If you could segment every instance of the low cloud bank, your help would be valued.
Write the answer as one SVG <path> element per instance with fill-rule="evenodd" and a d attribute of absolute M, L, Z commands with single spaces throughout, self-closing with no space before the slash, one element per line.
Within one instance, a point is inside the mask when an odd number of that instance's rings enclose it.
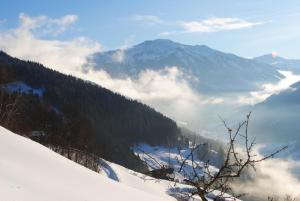
<path fill-rule="evenodd" d="M 272 197 L 277 198 L 283 200 L 286 195 L 292 196 L 294 198 L 300 198 L 300 175 L 293 174 L 294 170 L 300 168 L 300 161 L 297 161 L 290 159 L 275 158 L 263 161 L 257 165 L 255 171 L 250 171 L 250 177 L 240 182 L 237 182 L 234 186 L 234 190 L 239 193 L 246 193 L 245 200 L 256 200 L 258 201 L 263 200 L 267 201 L 268 197 Z"/>
<path fill-rule="evenodd" d="M 271 84 L 266 84 L 262 85 L 261 90 L 257 91 L 253 91 L 246 95 L 240 96 L 238 100 L 239 104 L 255 104 L 261 102 L 265 100 L 269 97 L 274 94 L 277 94 L 284 90 L 289 90 L 287 89 L 293 90 L 290 86 L 295 83 L 299 81 L 300 81 L 300 75 L 296 75 L 292 72 L 288 71 L 278 71 L 285 77 L 278 82 L 279 83 Z"/>

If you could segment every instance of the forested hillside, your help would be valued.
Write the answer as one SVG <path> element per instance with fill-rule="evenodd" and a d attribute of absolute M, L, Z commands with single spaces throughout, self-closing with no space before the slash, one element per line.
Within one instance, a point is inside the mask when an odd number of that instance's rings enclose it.
<path fill-rule="evenodd" d="M 179 143 L 180 131 L 175 122 L 159 113 L 149 107 L 134 100 L 130 100 L 118 94 L 112 92 L 95 84 L 62 74 L 47 68 L 37 63 L 17 59 L 11 57 L 4 52 L 0 52 L 0 72 L 1 98 L 6 101 L 14 100 L 12 113 L 7 117 L 7 121 L 1 121 L 2 125 L 17 133 L 31 137 L 37 138 L 45 144 L 53 144 L 81 149 L 101 156 L 106 159 L 126 166 L 132 168 L 142 167 L 139 159 L 135 156 L 130 148 L 133 144 L 142 142 L 154 145 L 174 145 Z"/>

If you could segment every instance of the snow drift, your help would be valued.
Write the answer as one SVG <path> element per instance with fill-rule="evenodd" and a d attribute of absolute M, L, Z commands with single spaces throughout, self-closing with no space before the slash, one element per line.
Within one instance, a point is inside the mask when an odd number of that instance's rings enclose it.
<path fill-rule="evenodd" d="M 138 201 L 142 200 L 145 201 L 150 200 L 161 201 L 176 200 L 169 196 L 159 189 L 160 193 L 156 194 L 150 189 L 144 190 L 134 188 L 135 184 L 127 186 L 126 183 L 113 181 L 105 176 L 98 174 L 75 163 L 59 155 L 45 147 L 28 139 L 13 133 L 1 127 L 0 128 L 0 190 L 1 200 L 10 201 L 66 201 L 101 201 L 105 200 L 116 201 L 123 200 Z"/>

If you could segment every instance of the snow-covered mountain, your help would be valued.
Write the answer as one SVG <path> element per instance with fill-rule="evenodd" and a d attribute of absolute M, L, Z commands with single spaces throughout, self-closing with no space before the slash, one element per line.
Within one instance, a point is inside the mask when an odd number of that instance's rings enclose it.
<path fill-rule="evenodd" d="M 255 61 L 261 62 L 275 66 L 277 70 L 287 70 L 292 71 L 295 73 L 300 73 L 300 60 L 294 59 L 287 59 L 279 56 L 271 55 L 273 54 L 269 54 L 254 58 Z"/>
<path fill-rule="evenodd" d="M 147 69 L 161 69 L 167 66 L 177 66 L 185 73 L 191 76 L 189 80 L 193 85 L 202 92 L 234 92 L 252 90 L 258 88 L 259 84 L 269 82 L 276 82 L 281 76 L 271 65 L 265 64 L 251 59 L 247 59 L 231 54 L 221 52 L 210 48 L 204 45 L 186 45 L 163 39 L 156 39 L 158 40 L 147 41 L 129 48 L 97 53 L 92 57 L 90 62 L 94 64 L 95 69 L 103 69 L 113 76 L 137 76 L 140 71 Z"/>

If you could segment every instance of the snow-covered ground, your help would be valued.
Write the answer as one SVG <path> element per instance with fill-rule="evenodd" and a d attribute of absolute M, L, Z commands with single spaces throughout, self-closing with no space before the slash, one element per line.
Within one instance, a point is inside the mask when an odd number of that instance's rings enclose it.
<path fill-rule="evenodd" d="M 181 164 L 184 159 L 188 158 L 185 162 L 185 164 L 181 173 L 182 175 L 187 174 L 186 176 L 189 174 L 193 174 L 193 169 L 192 167 L 193 163 L 190 156 L 191 150 L 190 148 L 182 148 L 179 150 L 176 148 L 169 148 L 158 146 L 153 147 L 146 144 L 139 144 L 139 145 L 133 148 L 136 154 L 143 160 L 148 164 L 150 170 L 153 169 L 161 168 L 162 166 L 175 168 L 174 169 L 177 173 L 180 168 Z M 198 167 L 197 167 L 196 171 L 198 171 L 199 175 L 203 175 L 203 171 L 205 171 L 205 163 L 195 159 L 194 161 L 196 162 Z M 213 166 L 209 166 L 209 169 L 211 173 L 217 172 L 218 170 L 217 168 Z"/>
<path fill-rule="evenodd" d="M 11 82 L 13 83 L 9 83 L 4 86 L 4 88 L 10 92 L 16 92 L 27 93 L 25 94 L 31 93 L 38 96 L 42 96 L 44 92 L 44 90 L 40 88 L 34 88 L 30 86 L 23 82 Z"/>
<path fill-rule="evenodd" d="M 65 158 L 59 155 L 45 147 L 31 140 L 15 134 L 1 127 L 0 128 L 0 200 L 7 201 L 101 201 L 105 200 L 110 201 L 167 201 L 176 199 L 167 194 L 167 190 L 168 182 L 147 181 L 142 175 L 139 175 L 127 169 L 114 164 L 109 164 L 114 170 L 120 182 L 115 181 L 105 176 L 100 175 Z"/>
<path fill-rule="evenodd" d="M 160 197 L 165 197 L 167 193 L 167 195 L 174 197 L 183 198 L 187 198 L 187 192 L 189 192 L 193 189 L 190 186 L 182 184 L 164 180 L 159 180 L 134 171 L 128 169 L 123 167 L 116 164 L 107 162 L 111 170 L 104 169 L 101 174 L 111 177 L 111 171 L 114 171 L 113 175 L 116 175 L 119 182 L 127 186 L 135 188 L 147 193 L 154 194 Z M 213 191 L 206 196 L 209 201 L 213 201 L 216 195 L 220 195 L 220 191 Z M 233 198 L 229 194 L 224 194 L 227 201 L 241 201 L 241 200 Z M 189 201 L 201 201 L 201 199 L 196 195 L 191 198 L 190 197 Z M 168 200 L 170 199 L 165 199 Z"/>
<path fill-rule="evenodd" d="M 135 172 L 119 165 L 103 160 L 100 174 L 92 171 L 66 158 L 35 142 L 27 138 L 20 136 L 0 127 L 0 200 L 7 201 L 101 201 L 105 200 L 114 201 L 175 201 L 175 196 L 181 196 L 192 188 L 186 185 L 164 180 L 158 180 L 140 173 Z M 153 147 L 146 145 L 141 146 L 163 164 L 166 157 L 170 155 L 166 148 Z M 175 162 L 176 155 L 175 148 L 171 154 L 171 161 Z M 208 200 L 213 200 L 214 196 L 212 193 L 207 196 Z M 194 201 L 201 200 L 195 197 Z M 218 194 L 218 192 L 213 193 Z"/>

